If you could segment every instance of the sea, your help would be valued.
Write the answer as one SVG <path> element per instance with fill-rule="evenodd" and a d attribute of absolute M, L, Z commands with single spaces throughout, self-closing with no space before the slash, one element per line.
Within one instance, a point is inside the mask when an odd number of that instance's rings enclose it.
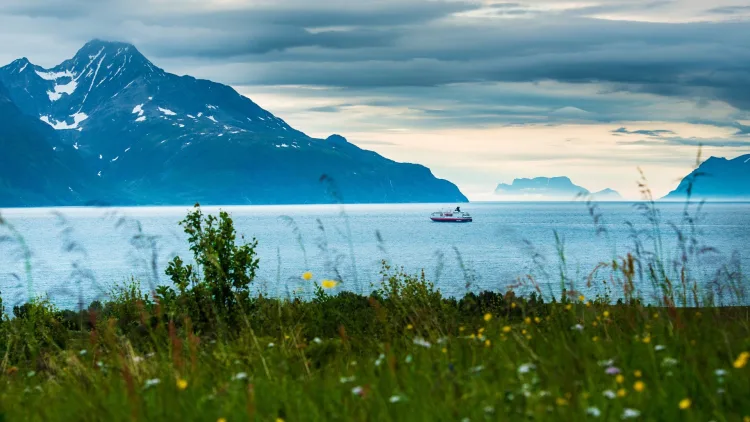
<path fill-rule="evenodd" d="M 674 203 L 657 203 L 654 209 L 645 203 L 522 202 L 480 203 L 461 204 L 475 219 L 470 223 L 434 223 L 428 218 L 433 211 L 452 209 L 456 204 L 253 206 L 202 207 L 204 215 L 227 210 L 234 222 L 239 242 L 256 239 L 260 267 L 252 286 L 254 294 L 308 299 L 323 278 L 341 281 L 336 289 L 367 293 L 381 286 L 385 263 L 390 273 L 397 271 L 423 276 L 447 297 L 486 290 L 559 297 L 563 289 L 587 296 L 606 295 L 616 298 L 625 294 L 612 262 L 621 262 L 630 254 L 643 262 L 656 257 L 675 284 L 693 280 L 701 290 L 715 290 L 721 275 L 731 274 L 732 283 L 747 287 L 750 264 L 750 203 L 708 203 L 700 207 Z M 193 207 L 75 208 L 28 208 L 0 209 L 0 290 L 6 308 L 43 296 L 62 309 L 86 306 L 93 300 L 106 300 L 116 287 L 136 282 L 145 293 L 170 282 L 164 271 L 175 255 L 189 263 L 193 261 L 187 238 L 179 223 Z M 639 296 L 658 298 L 663 292 L 640 273 L 633 280 Z M 307 270 L 313 274 L 312 281 L 301 278 Z"/>

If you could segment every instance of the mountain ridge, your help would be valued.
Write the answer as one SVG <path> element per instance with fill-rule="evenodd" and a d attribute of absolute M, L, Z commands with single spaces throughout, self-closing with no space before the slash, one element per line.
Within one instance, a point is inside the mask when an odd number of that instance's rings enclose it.
<path fill-rule="evenodd" d="M 674 200 L 678 201 L 685 200 L 689 192 L 691 198 L 698 200 L 717 200 L 721 201 L 734 200 L 750 200 L 750 154 L 744 154 L 732 159 L 711 156 L 685 177 L 681 181 L 675 189 L 661 199 L 666 200 Z"/>
<path fill-rule="evenodd" d="M 323 140 L 313 138 L 294 128 L 229 86 L 207 80 L 172 74 L 153 64 L 131 44 L 98 40 L 92 40 L 84 45 L 73 57 L 49 69 L 37 66 L 24 57 L 0 68 L 0 85 L 6 85 L 7 95 L 23 114 L 39 120 L 54 130 L 58 152 L 71 153 L 77 157 L 84 186 L 91 186 L 96 195 L 86 200 L 118 205 L 227 204 L 273 204 L 347 202 L 467 202 L 467 198 L 450 182 L 435 177 L 430 170 L 417 164 L 399 163 L 355 146 L 337 134 Z M 320 180 L 323 174 L 337 183 L 340 198 L 332 198 L 328 189 Z"/>
<path fill-rule="evenodd" d="M 594 199 L 599 200 L 617 201 L 622 199 L 619 193 L 609 188 L 593 193 L 587 189 L 574 184 L 568 177 L 564 176 L 551 177 L 517 178 L 510 184 L 500 183 L 494 191 L 495 195 L 508 198 L 542 200 L 571 201 L 581 196 L 586 196 L 591 195 Z"/>

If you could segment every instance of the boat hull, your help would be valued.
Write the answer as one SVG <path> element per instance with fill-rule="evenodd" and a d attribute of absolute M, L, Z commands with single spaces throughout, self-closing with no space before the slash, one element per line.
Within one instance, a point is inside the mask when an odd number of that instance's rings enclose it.
<path fill-rule="evenodd" d="M 471 217 L 463 218 L 440 217 L 431 217 L 431 220 L 434 222 L 458 223 L 466 223 L 474 221 Z"/>

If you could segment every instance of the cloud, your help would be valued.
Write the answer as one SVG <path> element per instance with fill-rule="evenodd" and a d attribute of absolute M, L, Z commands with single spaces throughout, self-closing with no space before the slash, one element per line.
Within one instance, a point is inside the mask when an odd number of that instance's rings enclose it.
<path fill-rule="evenodd" d="M 670 145 L 675 146 L 682 146 L 726 148 L 741 148 L 750 147 L 750 140 L 739 140 L 722 138 L 674 137 L 663 137 L 663 138 L 633 141 L 619 141 L 618 145 L 646 145 L 653 146 L 657 145 L 662 146 Z"/>
<path fill-rule="evenodd" d="M 613 134 L 618 135 L 622 134 L 635 135 L 644 135 L 654 137 L 659 137 L 671 134 L 675 134 L 675 132 L 668 130 L 640 130 L 630 131 L 624 127 L 621 127 L 612 131 Z"/>

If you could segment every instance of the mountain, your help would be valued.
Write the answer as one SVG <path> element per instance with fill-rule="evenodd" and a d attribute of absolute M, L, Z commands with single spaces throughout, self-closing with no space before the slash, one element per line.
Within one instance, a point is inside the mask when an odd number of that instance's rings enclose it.
<path fill-rule="evenodd" d="M 345 202 L 354 203 L 391 202 L 467 202 L 466 197 L 450 182 L 438 179 L 424 166 L 396 162 L 357 147 L 338 135 L 323 139 L 310 138 L 227 85 L 168 73 L 152 63 L 130 44 L 95 40 L 88 43 L 72 58 L 50 69 L 37 66 L 24 57 L 0 69 L 0 82 L 6 86 L 8 96 L 23 113 L 53 129 L 60 146 L 56 151 L 72 152 L 84 186 L 94 186 L 93 192 L 103 192 L 87 199 L 118 205 L 205 204 L 273 204 Z"/>
<path fill-rule="evenodd" d="M 25 206 L 40 204 L 59 205 L 78 202 L 82 199 L 81 195 L 88 193 L 81 178 L 78 174 L 76 166 L 82 165 L 81 161 L 62 146 L 54 130 L 40 120 L 24 115 L 21 111 L 10 99 L 6 88 L 0 83 L 0 182 L 0 207 Z"/>
<path fill-rule="evenodd" d="M 585 195 L 592 195 L 595 200 L 604 201 L 613 201 L 622 200 L 622 197 L 615 191 L 611 189 L 606 189 L 592 194 L 589 190 L 576 185 L 567 177 L 537 177 L 532 179 L 526 178 L 514 179 L 512 184 L 498 184 L 494 194 L 508 200 L 544 200 L 567 201 L 575 200 L 578 196 Z"/>
<path fill-rule="evenodd" d="M 750 200 L 750 153 L 729 160 L 725 158 L 711 157 L 705 161 L 695 170 L 683 179 L 676 189 L 662 199 L 668 200 L 685 200 L 689 188 L 692 188 L 691 197 L 698 200 Z"/>

